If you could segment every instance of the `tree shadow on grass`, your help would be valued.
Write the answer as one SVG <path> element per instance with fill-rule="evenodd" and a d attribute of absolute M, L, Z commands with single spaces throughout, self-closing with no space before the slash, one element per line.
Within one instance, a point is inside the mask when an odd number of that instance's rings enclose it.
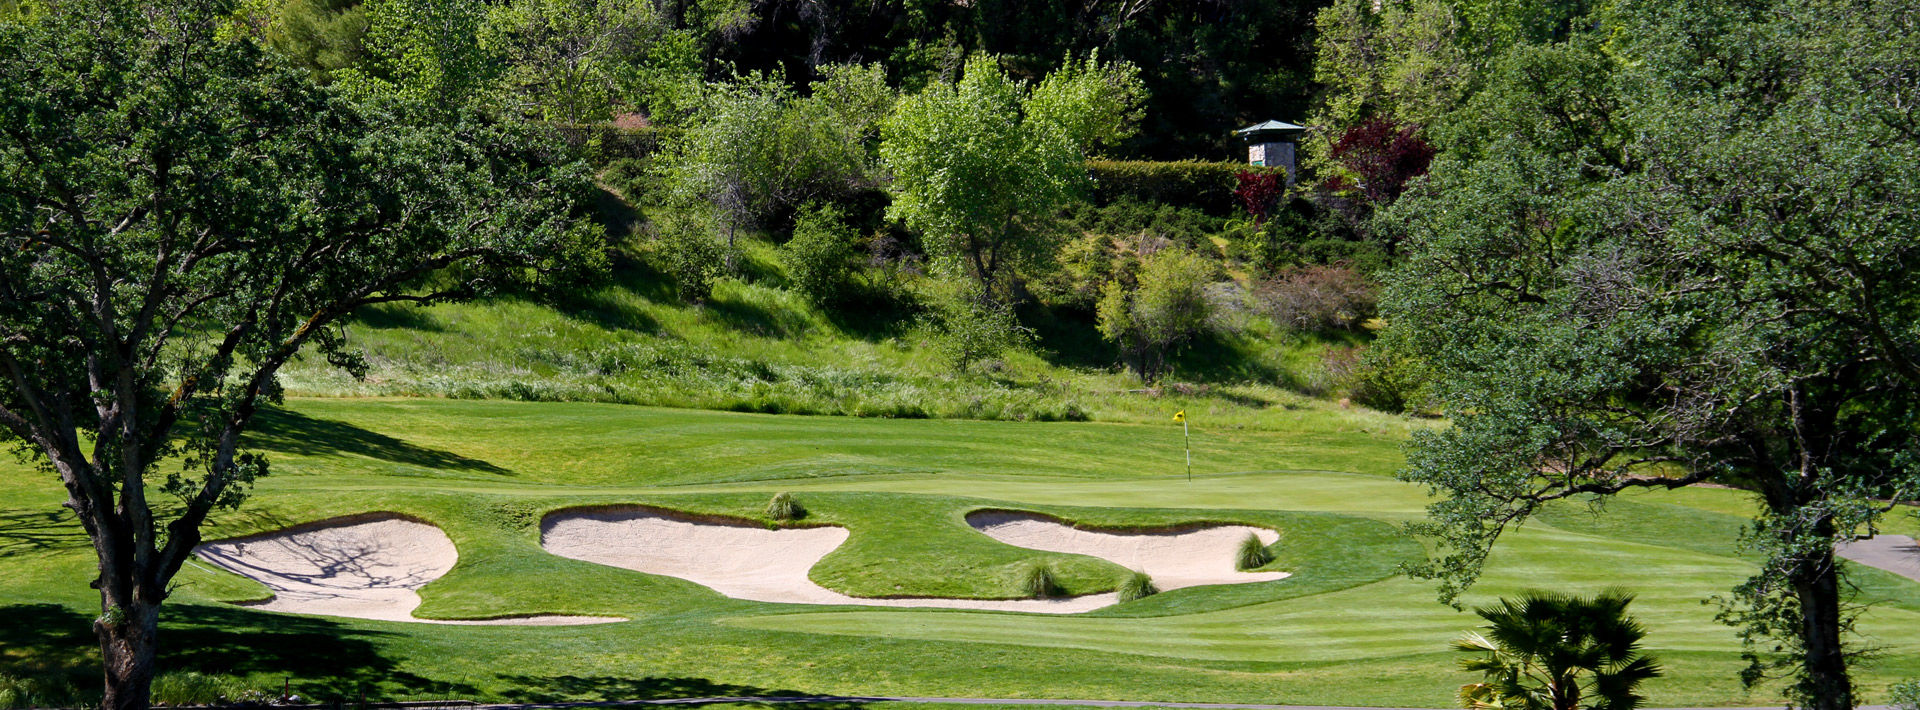
<path fill-rule="evenodd" d="M 245 675 L 254 674 L 285 677 L 295 693 L 311 699 L 353 698 L 364 688 L 370 699 L 391 694 L 475 695 L 478 691 L 469 685 L 441 682 L 398 670 L 396 662 L 384 655 L 377 640 L 394 634 L 353 628 L 326 618 L 259 613 L 232 607 L 200 605 L 177 605 L 163 612 L 161 668 Z"/>
<path fill-rule="evenodd" d="M 90 543 L 83 529 L 68 508 L 54 508 L 47 510 L 26 511 L 22 510 L 0 512 L 0 557 L 40 554 L 87 548 Z M 0 634 L 0 643 L 5 643 L 6 637 Z"/>
<path fill-rule="evenodd" d="M 716 298 L 708 301 L 705 312 L 713 322 L 737 331 L 766 337 L 786 339 L 805 333 L 809 325 L 801 315 L 782 308 L 770 308 L 761 304 L 737 300 Z"/>
<path fill-rule="evenodd" d="M 428 315 L 422 307 L 409 304 L 378 304 L 357 309 L 351 315 L 352 322 L 374 329 L 384 330 L 393 329 L 403 329 L 427 332 L 443 332 L 444 329 L 438 321 Z"/>
<path fill-rule="evenodd" d="M 268 408 L 257 414 L 247 435 L 249 445 L 270 451 L 309 456 L 356 454 L 395 463 L 440 469 L 479 472 L 501 475 L 514 475 L 511 471 L 488 462 L 441 450 L 418 446 L 409 442 L 342 422 L 314 418 L 286 409 Z"/>
<path fill-rule="evenodd" d="M 383 654 L 377 640 L 391 634 L 352 628 L 328 619 L 266 614 L 228 607 L 195 605 L 170 605 L 163 608 L 158 672 L 195 671 L 202 673 L 282 679 L 294 693 L 313 700 L 354 699 L 364 688 L 370 701 L 396 695 L 472 696 L 478 693 L 472 686 L 435 681 L 397 669 L 397 663 Z M 90 617 L 65 606 L 50 604 L 0 605 L 0 674 L 41 677 L 64 676 L 79 687 L 99 687 L 101 668 Z"/>
<path fill-rule="evenodd" d="M 718 683 L 702 678 L 676 677 L 621 678 L 605 676 L 534 676 L 501 674 L 496 677 L 514 686 L 501 694 L 510 702 L 531 703 L 596 702 L 690 698 L 805 697 L 816 695 L 799 691 L 772 689 L 742 685 Z M 848 699 L 837 702 L 807 703 L 806 708 L 837 710 L 852 710 L 866 706 L 861 700 Z M 775 703 L 742 702 L 748 705 L 771 706 Z"/>
<path fill-rule="evenodd" d="M 1090 312 L 1066 308 L 1047 308 L 1034 306 L 1024 309 L 1021 314 L 1023 322 L 1033 328 L 1038 352 L 1052 364 L 1060 366 L 1099 369 L 1111 368 L 1122 360 L 1119 351 L 1099 333 L 1096 321 Z"/>

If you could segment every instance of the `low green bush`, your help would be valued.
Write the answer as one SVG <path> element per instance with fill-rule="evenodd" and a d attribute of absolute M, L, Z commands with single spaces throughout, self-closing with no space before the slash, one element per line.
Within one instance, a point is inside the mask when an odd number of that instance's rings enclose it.
<path fill-rule="evenodd" d="M 659 192 L 657 177 L 652 173 L 650 160 L 642 158 L 624 158 L 612 162 L 599 174 L 599 180 L 614 191 L 630 205 L 638 206 L 645 203 Z"/>
<path fill-rule="evenodd" d="M 656 222 L 657 236 L 655 254 L 663 269 L 673 279 L 678 297 L 687 303 L 703 303 L 711 297 L 715 283 L 725 270 L 726 252 L 710 224 L 690 215 L 676 215 Z"/>
<path fill-rule="evenodd" d="M 624 159 L 645 159 L 658 152 L 664 141 L 675 135 L 675 132 L 651 126 L 617 126 L 610 123 L 588 124 L 575 124 L 555 123 L 549 125 L 563 143 L 580 151 L 593 165 L 604 165 Z"/>
<path fill-rule="evenodd" d="M 1063 593 L 1051 564 L 1042 562 L 1033 564 L 1025 568 L 1021 574 L 1020 585 L 1021 592 L 1027 597 L 1041 599 L 1056 597 Z"/>
<path fill-rule="evenodd" d="M 1242 541 L 1239 546 L 1236 557 L 1236 568 L 1243 571 L 1256 569 L 1272 562 L 1274 558 L 1257 534 L 1250 532 Z"/>
<path fill-rule="evenodd" d="M 1122 578 L 1118 586 L 1118 597 L 1120 602 L 1130 602 L 1156 594 L 1160 591 L 1146 572 L 1134 570 L 1130 572 Z"/>
<path fill-rule="evenodd" d="M 824 305 L 833 303 L 849 293 L 855 272 L 855 233 L 845 222 L 841 211 L 834 207 L 809 205 L 798 213 L 792 237 L 782 248 L 781 257 L 792 289 L 814 303 Z"/>
<path fill-rule="evenodd" d="M 1197 208 L 1170 204 L 1142 202 L 1130 196 L 1123 196 L 1110 203 L 1096 206 L 1088 203 L 1078 203 L 1065 208 L 1060 215 L 1060 222 L 1069 232 L 1106 235 L 1126 238 L 1136 243 L 1136 249 L 1163 241 L 1198 249 L 1214 249 L 1209 237 L 1223 232 L 1233 220 L 1223 217 L 1212 216 Z"/>
<path fill-rule="evenodd" d="M 1032 343 L 1032 330 L 1020 324 L 1012 305 L 991 300 L 969 281 L 947 280 L 933 283 L 926 289 L 928 312 L 922 316 L 921 326 L 955 372 L 964 372 L 976 363 L 1003 355 L 1009 351 L 1025 348 Z"/>
<path fill-rule="evenodd" d="M 1896 710 L 1920 710 L 1920 679 L 1911 679 L 1892 686 L 1889 690 L 1889 703 Z"/>
<path fill-rule="evenodd" d="M 807 513 L 804 507 L 797 502 L 791 493 L 783 491 L 775 494 L 768 503 L 765 509 L 765 515 L 769 518 L 776 521 L 792 521 L 804 518 Z"/>
<path fill-rule="evenodd" d="M 1108 204 L 1127 197 L 1143 202 L 1196 208 L 1215 216 L 1229 216 L 1239 209 L 1235 192 L 1239 172 L 1264 169 L 1235 162 L 1179 161 L 1169 162 L 1092 160 L 1087 163 L 1088 172 L 1095 182 L 1094 197 L 1099 204 Z"/>

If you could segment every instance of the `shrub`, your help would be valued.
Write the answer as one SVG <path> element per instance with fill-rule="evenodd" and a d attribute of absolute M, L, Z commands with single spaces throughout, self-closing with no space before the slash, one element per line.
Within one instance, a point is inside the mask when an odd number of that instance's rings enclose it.
<path fill-rule="evenodd" d="M 963 371 L 976 363 L 1026 345 L 1032 337 L 1030 329 L 1020 325 L 1012 306 L 989 299 L 978 285 L 969 281 L 947 280 L 934 285 L 928 294 L 930 310 L 922 322 L 931 331 L 937 348 L 955 371 Z"/>
<path fill-rule="evenodd" d="M 1891 686 L 1889 690 L 1889 701 L 1894 710 L 1920 710 L 1920 679 L 1911 679 Z"/>
<path fill-rule="evenodd" d="M 1098 204 L 1106 205 L 1128 198 L 1143 202 L 1196 208 L 1214 216 L 1226 216 L 1232 213 L 1237 203 L 1234 191 L 1238 184 L 1237 175 L 1248 170 L 1259 171 L 1263 169 L 1232 162 L 1178 161 L 1174 162 L 1122 161 L 1092 160 L 1087 163 L 1088 172 L 1095 182 L 1094 197 Z"/>
<path fill-rule="evenodd" d="M 1331 149 L 1330 157 L 1359 178 L 1359 190 L 1372 205 L 1383 206 L 1397 198 L 1410 180 L 1426 173 L 1437 150 L 1418 136 L 1418 128 L 1375 117 L 1349 128 Z"/>
<path fill-rule="evenodd" d="M 1025 596 L 1038 599 L 1052 598 L 1062 594 L 1062 590 L 1058 584 L 1055 572 L 1050 564 L 1043 562 L 1037 562 L 1023 569 L 1020 580 L 1020 589 Z"/>
<path fill-rule="evenodd" d="M 780 492 L 772 496 L 765 509 L 765 515 L 769 518 L 776 521 L 792 521 L 804 518 L 807 513 L 804 507 L 797 502 L 790 492 Z"/>
<path fill-rule="evenodd" d="M 1354 330 L 1376 314 L 1378 301 L 1374 286 L 1353 269 L 1342 266 L 1310 266 L 1285 271 L 1277 278 L 1257 285 L 1255 292 L 1262 308 L 1276 325 L 1289 330 L 1313 332 L 1332 330 Z"/>
<path fill-rule="evenodd" d="M 1643 682 L 1664 675 L 1659 663 L 1640 649 L 1646 630 L 1624 611 L 1634 597 L 1611 589 L 1592 597 L 1529 591 L 1517 599 L 1501 599 L 1499 605 L 1474 609 L 1489 624 L 1458 639 L 1453 649 L 1472 655 L 1459 661 L 1462 670 L 1483 674 L 1483 682 L 1463 685 L 1458 695 L 1464 707 L 1576 707 L 1574 702 L 1537 703 L 1537 699 L 1579 699 L 1581 708 L 1636 708 L 1645 699 L 1636 691 Z"/>
<path fill-rule="evenodd" d="M 1256 224 L 1265 224 L 1279 206 L 1285 190 L 1285 185 L 1280 175 L 1270 171 L 1244 170 L 1236 174 L 1237 185 L 1234 194 L 1240 203 L 1255 220 Z"/>
<path fill-rule="evenodd" d="M 658 190 L 656 176 L 652 174 L 650 161 L 643 158 L 623 158 L 612 162 L 602 171 L 599 177 L 600 181 L 619 195 L 630 205 L 639 205 L 649 198 L 657 196 Z"/>
<path fill-rule="evenodd" d="M 673 278 L 678 296 L 689 303 L 701 303 L 711 296 L 713 284 L 724 271 L 725 261 L 723 249 L 708 226 L 691 215 L 677 214 L 660 220 L 657 224 L 657 252 L 664 270 Z"/>
<path fill-rule="evenodd" d="M 782 249 L 781 256 L 793 290 L 817 304 L 826 305 L 846 295 L 854 272 L 855 234 L 844 222 L 841 212 L 835 207 L 809 205 L 797 215 L 793 236 Z"/>
<path fill-rule="evenodd" d="M 1243 571 L 1256 569 L 1272 562 L 1274 558 L 1257 534 L 1250 532 L 1240 543 L 1236 557 L 1236 568 Z"/>
<path fill-rule="evenodd" d="M 598 123 L 576 124 L 557 123 L 548 125 L 564 143 L 574 148 L 583 150 L 589 161 L 597 165 L 609 165 L 625 160 L 646 159 L 658 151 L 663 141 L 674 134 L 652 126 L 620 125 L 613 123 Z"/>
<path fill-rule="evenodd" d="M 1212 216 L 1197 208 L 1171 204 L 1143 202 L 1130 196 L 1123 196 L 1102 207 L 1080 202 L 1062 211 L 1059 224 L 1070 233 L 1095 233 L 1119 237 L 1146 238 L 1169 241 L 1193 248 L 1211 248 L 1209 237 L 1226 229 L 1227 218 Z"/>
<path fill-rule="evenodd" d="M 1118 587 L 1118 597 L 1120 602 L 1130 602 L 1156 594 L 1160 591 L 1146 572 L 1134 570 L 1123 577 Z"/>
<path fill-rule="evenodd" d="M 1096 306 L 1096 321 L 1101 334 L 1120 348 L 1134 370 L 1143 380 L 1152 380 L 1160 374 L 1167 355 L 1187 340 L 1210 326 L 1212 305 L 1206 290 L 1214 275 L 1214 263 L 1185 250 L 1170 249 L 1158 252 L 1148 259 L 1132 287 L 1118 279 L 1109 282 Z"/>
<path fill-rule="evenodd" d="M 1114 277 L 1117 259 L 1113 240 L 1105 234 L 1087 233 L 1063 245 L 1056 261 L 1058 267 L 1048 271 L 1028 285 L 1043 301 L 1052 305 L 1082 308 L 1091 308 L 1098 302 L 1104 285 Z"/>

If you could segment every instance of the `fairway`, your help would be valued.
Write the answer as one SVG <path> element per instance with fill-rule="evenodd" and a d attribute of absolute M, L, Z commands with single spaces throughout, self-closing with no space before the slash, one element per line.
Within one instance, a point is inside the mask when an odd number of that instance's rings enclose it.
<path fill-rule="evenodd" d="M 205 564 L 184 570 L 165 617 L 162 668 L 240 674 L 314 698 L 351 696 L 539 701 L 798 693 L 1450 707 L 1465 681 L 1446 645 L 1479 619 L 1435 602 L 1433 586 L 1397 574 L 1423 552 L 1398 526 L 1421 516 L 1426 492 L 1391 479 L 1405 431 L 1329 410 L 1304 415 L 1296 428 L 1214 430 L 1194 419 L 1194 480 L 1185 480 L 1178 428 L 1132 424 L 860 419 L 720 413 L 613 405 L 417 399 L 295 399 L 268 417 L 253 442 L 274 464 L 242 511 L 218 515 L 208 540 L 252 535 L 333 518 L 383 511 L 437 527 L 458 551 L 445 575 L 421 580 L 414 617 L 454 621 L 532 616 L 622 618 L 630 621 L 555 627 L 442 625 L 282 613 L 232 604 L 269 598 L 267 587 Z M 763 602 L 733 598 L 691 581 L 560 556 L 542 548 L 543 521 L 567 509 L 637 506 L 764 526 L 768 497 L 784 490 L 806 507 L 805 524 L 845 529 L 806 574 L 814 585 L 850 597 L 1018 598 L 1019 570 L 1049 563 L 1066 595 L 1108 594 L 1126 568 L 1101 557 L 1003 543 L 967 520 L 975 511 L 1003 511 L 1100 530 L 1180 529 L 1205 524 L 1277 531 L 1269 575 L 1254 583 L 1190 586 L 1073 615 Z M 1632 608 L 1669 673 L 1648 686 L 1655 706 L 1768 705 L 1777 690 L 1739 688 L 1740 644 L 1710 603 L 1754 570 L 1734 543 L 1750 503 L 1739 490 L 1693 488 L 1625 496 L 1596 516 L 1579 503 L 1560 506 L 1505 538 L 1468 605 L 1531 588 L 1588 593 L 1619 585 L 1639 595 Z M 23 470 L 5 478 L 0 516 L 0 661 L 38 669 L 82 668 L 91 662 L 90 550 L 68 515 L 56 515 L 63 494 L 52 477 Z M 1876 693 L 1894 679 L 1920 674 L 1920 582 L 1856 566 L 1866 610 L 1859 629 L 1882 653 L 1860 680 Z M 1899 517 L 1886 532 L 1913 535 L 1913 519 Z"/>

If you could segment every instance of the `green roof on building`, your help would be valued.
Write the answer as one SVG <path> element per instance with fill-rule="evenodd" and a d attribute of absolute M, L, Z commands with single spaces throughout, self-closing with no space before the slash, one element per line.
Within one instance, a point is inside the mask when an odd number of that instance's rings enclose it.
<path fill-rule="evenodd" d="M 1296 135 L 1303 132 L 1307 129 L 1303 126 L 1276 120 L 1267 121 L 1234 131 L 1234 133 L 1244 138 L 1251 138 L 1269 135 L 1284 136 Z"/>

